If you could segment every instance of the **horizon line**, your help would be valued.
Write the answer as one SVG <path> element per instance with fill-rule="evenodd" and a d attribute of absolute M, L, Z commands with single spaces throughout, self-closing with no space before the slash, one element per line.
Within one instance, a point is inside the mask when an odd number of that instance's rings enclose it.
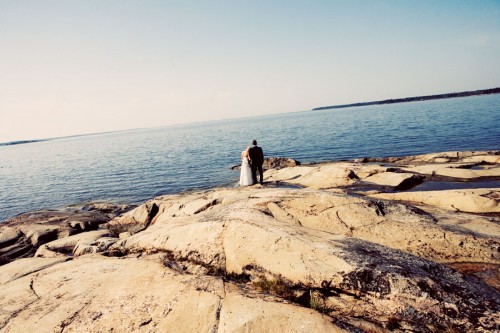
<path fill-rule="evenodd" d="M 42 142 L 76 137 L 97 135 L 131 131 L 137 131 L 158 128 L 202 124 L 221 121 L 242 119 L 258 117 L 271 116 L 279 114 L 284 114 L 323 110 L 365 106 L 373 105 L 405 103 L 408 102 L 460 97 L 466 97 L 482 95 L 481 92 L 488 92 L 484 94 L 495 94 L 500 93 L 500 87 L 485 89 L 458 92 L 439 94 L 389 99 L 366 102 L 358 102 L 354 103 L 328 106 L 316 107 L 312 109 L 297 111 L 290 111 L 273 114 L 254 115 L 248 116 L 224 118 L 211 120 L 179 123 L 175 124 L 146 127 L 133 128 L 87 133 L 37 139 L 19 140 L 0 142 L 0 147 L 6 146 Z"/>

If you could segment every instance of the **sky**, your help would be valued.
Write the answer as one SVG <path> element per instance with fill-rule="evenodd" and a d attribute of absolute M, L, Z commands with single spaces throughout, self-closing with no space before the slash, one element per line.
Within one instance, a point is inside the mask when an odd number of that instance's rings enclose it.
<path fill-rule="evenodd" d="M 339 1 L 295 0 L 210 1 L 94 0 L 69 1 L 65 0 L 0 0 L 0 142 L 26 140 L 252 116 L 309 110 L 321 106 L 500 87 L 500 0 Z"/>

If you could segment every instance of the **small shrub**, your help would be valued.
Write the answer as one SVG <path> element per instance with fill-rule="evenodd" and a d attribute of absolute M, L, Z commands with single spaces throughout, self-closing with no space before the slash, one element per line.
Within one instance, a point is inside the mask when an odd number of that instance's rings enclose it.
<path fill-rule="evenodd" d="M 393 317 L 388 318 L 387 327 L 390 330 L 394 330 L 400 328 L 400 322 L 397 318 Z"/>
<path fill-rule="evenodd" d="M 293 298 L 293 292 L 291 283 L 285 279 L 280 275 L 275 278 L 277 279 L 270 280 L 263 278 L 253 284 L 262 291 L 273 295 L 281 297 L 285 299 L 292 300 Z"/>

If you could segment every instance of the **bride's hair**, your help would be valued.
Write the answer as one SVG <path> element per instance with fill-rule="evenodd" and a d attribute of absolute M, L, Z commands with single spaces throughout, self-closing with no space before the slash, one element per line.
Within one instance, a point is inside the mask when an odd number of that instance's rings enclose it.
<path fill-rule="evenodd" d="M 242 159 L 245 155 L 247 157 L 249 156 L 250 146 L 249 146 L 243 151 L 242 152 Z"/>

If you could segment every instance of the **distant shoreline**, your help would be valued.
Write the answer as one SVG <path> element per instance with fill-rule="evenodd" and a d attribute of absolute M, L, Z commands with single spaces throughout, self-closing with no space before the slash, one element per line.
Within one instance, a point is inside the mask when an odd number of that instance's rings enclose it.
<path fill-rule="evenodd" d="M 313 108 L 312 111 L 324 110 L 329 109 L 334 109 L 354 107 L 374 105 L 390 104 L 430 100 L 473 96 L 495 94 L 500 94 L 500 87 L 497 88 L 453 93 L 451 93 L 436 95 L 422 96 L 384 100 L 378 101 L 364 102 L 348 104 L 328 106 Z M 135 128 L 129 129 L 82 134 L 31 140 L 21 140 L 6 142 L 0 142 L 0 147 L 16 145 L 33 143 L 49 141 L 59 139 L 103 134 L 114 133 L 129 131 L 143 130 L 148 128 Z M 227 119 L 221 119 L 189 123 L 174 124 L 160 127 L 185 126 L 187 125 L 202 124 L 221 121 L 228 121 L 241 118 L 229 118 Z M 296 111 L 294 112 L 289 112 L 287 113 L 307 112 L 309 111 Z M 265 116 L 264 114 L 259 116 L 254 116 L 244 117 L 244 118 Z"/>
<path fill-rule="evenodd" d="M 480 90 L 460 92 L 435 95 L 420 96 L 404 98 L 392 99 L 377 101 L 366 102 L 347 104 L 321 107 L 313 108 L 312 111 L 331 109 L 335 109 L 344 108 L 364 106 L 390 104 L 411 102 L 418 101 L 422 101 L 451 98 L 464 97 L 483 95 L 496 94 L 500 93 L 500 87 L 496 88 Z"/>
<path fill-rule="evenodd" d="M 0 146 L 6 146 L 15 145 L 24 144 L 40 142 L 48 141 L 51 139 L 39 139 L 35 140 L 23 140 L 8 142 L 4 143 L 0 143 Z"/>
<path fill-rule="evenodd" d="M 25 140 L 21 140 L 8 142 L 0 143 L 0 147 L 3 146 L 7 146 L 33 143 L 50 141 L 58 139 L 62 139 L 79 137 L 97 135 L 112 133 L 126 131 L 139 130 L 137 129 L 130 129 L 126 130 L 122 130 L 110 131 L 100 132 L 94 133 L 80 134 L 65 136 L 56 137 L 41 139 Z"/>

